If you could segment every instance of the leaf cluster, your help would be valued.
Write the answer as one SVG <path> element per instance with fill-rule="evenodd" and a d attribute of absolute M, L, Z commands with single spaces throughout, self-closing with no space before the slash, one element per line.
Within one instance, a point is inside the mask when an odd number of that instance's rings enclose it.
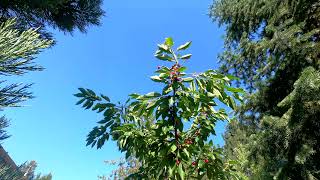
<path fill-rule="evenodd" d="M 100 149 L 106 140 L 110 137 L 117 142 L 120 151 L 125 152 L 127 158 L 134 157 L 138 159 L 142 164 L 138 172 L 130 175 L 129 178 L 158 179 L 190 179 L 194 178 L 221 179 L 227 179 L 232 171 L 232 162 L 225 162 L 223 158 L 221 149 L 214 146 L 212 140 L 209 141 L 209 137 L 215 134 L 215 125 L 217 121 L 224 120 L 228 120 L 228 115 L 224 109 L 217 109 L 218 102 L 224 104 L 232 109 L 236 109 L 236 100 L 242 100 L 240 94 L 244 91 L 239 88 L 234 88 L 230 86 L 230 81 L 234 78 L 231 76 L 225 76 L 211 70 L 196 74 L 189 75 L 186 71 L 187 68 L 181 65 L 180 60 L 184 61 L 189 59 L 191 55 L 180 55 L 180 52 L 185 50 L 190 46 L 190 42 L 180 46 L 174 52 L 172 38 L 167 38 L 164 43 L 159 45 L 155 57 L 161 60 L 170 61 L 173 65 L 170 67 L 165 66 L 159 67 L 156 71 L 156 75 L 151 77 L 152 81 L 163 84 L 164 87 L 161 92 L 151 92 L 143 95 L 135 93 L 130 95 L 128 100 L 124 105 L 119 105 L 111 103 L 109 98 L 103 95 L 97 96 L 92 90 L 80 88 L 80 92 L 74 95 L 81 100 L 76 104 L 82 104 L 83 108 L 90 109 L 99 113 L 103 114 L 103 119 L 98 122 L 98 126 L 94 127 L 87 137 L 87 145 L 95 146 Z"/>

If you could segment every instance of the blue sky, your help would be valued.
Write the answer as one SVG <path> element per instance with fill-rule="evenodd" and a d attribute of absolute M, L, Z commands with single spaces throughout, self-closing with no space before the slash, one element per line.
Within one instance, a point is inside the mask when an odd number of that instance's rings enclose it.
<path fill-rule="evenodd" d="M 32 89 L 36 98 L 23 103 L 26 107 L 11 109 L 7 109 L 1 113 L 6 115 L 11 121 L 11 126 L 7 129 L 12 136 L 3 145 L 13 159 L 19 164 L 29 160 L 36 160 L 38 164 L 37 172 L 47 173 L 51 172 L 55 180 L 97 180 L 97 175 L 106 174 L 112 169 L 103 163 L 104 160 L 118 159 L 121 155 L 114 143 L 109 142 L 100 150 L 92 149 L 85 146 L 86 135 L 101 117 L 99 114 L 84 110 L 75 105 L 77 99 L 71 95 L 76 93 L 78 87 L 86 87 L 109 96 L 114 101 L 122 101 L 126 99 L 126 95 L 134 92 L 145 93 L 160 88 L 148 79 L 161 63 L 154 58 L 153 54 L 156 49 L 156 44 L 162 42 L 164 38 L 170 36 L 174 38 L 177 44 L 181 44 L 192 39 L 193 43 L 190 50 L 194 57 L 186 64 L 191 72 L 196 72 L 217 68 L 217 54 L 222 51 L 223 43 L 222 36 L 224 31 L 218 28 L 216 24 L 211 21 L 207 14 L 211 0 L 192 1 L 188 0 L 153 0 L 106 0 L 103 7 L 107 13 L 102 22 L 102 26 L 90 28 L 87 34 L 83 34 L 76 32 L 71 36 L 57 31 L 53 31 L 58 42 L 57 45 L 39 55 L 36 61 L 47 69 L 42 72 L 34 72 L 18 78 L 13 78 L 14 82 L 24 82 L 35 83 Z M 224 129 L 220 123 L 217 129 L 220 136 Z M 223 143 L 221 136 L 215 142 L 219 144 Z"/>

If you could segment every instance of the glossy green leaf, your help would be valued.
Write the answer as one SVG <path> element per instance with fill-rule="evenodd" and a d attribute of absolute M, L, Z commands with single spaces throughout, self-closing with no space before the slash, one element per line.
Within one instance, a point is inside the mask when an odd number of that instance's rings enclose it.
<path fill-rule="evenodd" d="M 184 50 L 190 47 L 190 46 L 192 42 L 190 41 L 191 42 L 186 42 L 186 43 L 178 47 L 177 50 Z"/>
<path fill-rule="evenodd" d="M 192 54 L 188 54 L 181 56 L 180 59 L 186 60 L 191 58 Z"/>

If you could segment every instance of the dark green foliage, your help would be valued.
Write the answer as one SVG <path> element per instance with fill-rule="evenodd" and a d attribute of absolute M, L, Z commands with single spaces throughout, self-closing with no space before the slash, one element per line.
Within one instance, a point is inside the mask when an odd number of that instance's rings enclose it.
<path fill-rule="evenodd" d="M 218 102 L 223 104 L 233 109 L 236 108 L 236 99 L 241 100 L 240 94 L 243 89 L 230 87 L 230 81 L 234 78 L 231 76 L 225 76 L 218 73 L 213 70 L 209 70 L 202 73 L 190 75 L 186 71 L 186 67 L 182 66 L 182 62 L 190 59 L 191 54 L 181 54 L 190 46 L 191 41 L 173 50 L 173 39 L 167 38 L 164 44 L 158 44 L 158 50 L 155 54 L 155 57 L 173 65 L 158 67 L 155 76 L 150 77 L 152 81 L 163 84 L 163 88 L 161 92 L 152 92 L 142 95 L 136 93 L 129 95 L 129 100 L 123 105 L 119 105 L 111 103 L 108 97 L 101 95 L 99 96 L 89 89 L 79 88 L 80 92 L 74 96 L 81 98 L 77 105 L 82 104 L 83 108 L 92 110 L 103 114 L 103 119 L 98 124 L 89 134 L 87 138 L 87 145 L 95 146 L 100 149 L 109 138 L 116 141 L 120 151 L 125 153 L 127 158 L 136 158 L 141 164 L 139 171 L 129 175 L 128 179 L 226 179 L 234 177 L 232 171 L 234 162 L 225 160 L 222 154 L 222 149 L 214 146 L 212 140 L 210 142 L 208 137 L 215 134 L 215 127 L 217 120 L 228 120 L 228 115 L 224 109 L 218 109 Z"/>
<path fill-rule="evenodd" d="M 72 32 L 76 29 L 78 29 L 82 32 L 85 32 L 87 27 L 93 25 L 99 25 L 101 16 L 103 16 L 104 12 L 101 8 L 102 4 L 102 0 L 0 0 L 0 21 L 4 22 L 5 21 L 11 18 L 17 18 L 18 23 L 18 27 L 23 30 L 26 30 L 30 28 L 40 28 L 41 34 L 48 38 L 50 35 L 45 27 L 48 25 L 52 27 L 57 28 L 65 32 Z"/>
<path fill-rule="evenodd" d="M 226 136 L 226 152 L 229 157 L 243 161 L 243 166 L 238 168 L 242 174 L 252 179 L 306 179 L 319 178 L 320 167 L 319 162 L 319 125 L 319 100 L 317 94 L 320 94 L 318 82 L 320 63 L 320 2 L 315 0 L 219 0 L 213 4 L 211 11 L 211 17 L 226 27 L 225 51 L 220 57 L 222 66 L 221 71 L 232 73 L 242 80 L 237 82 L 247 87 L 252 93 L 246 97 L 245 104 L 239 110 L 239 122 L 230 124 Z"/>

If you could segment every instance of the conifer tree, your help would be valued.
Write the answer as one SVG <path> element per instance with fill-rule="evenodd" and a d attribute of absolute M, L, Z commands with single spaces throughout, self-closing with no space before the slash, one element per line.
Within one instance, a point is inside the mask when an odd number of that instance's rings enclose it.
<path fill-rule="evenodd" d="M 19 76 L 29 72 L 42 70 L 42 67 L 35 64 L 33 60 L 38 53 L 43 49 L 50 47 L 52 41 L 40 37 L 40 35 L 36 29 L 30 29 L 22 32 L 15 27 L 16 21 L 15 19 L 10 19 L 0 25 L 0 76 L 4 77 L 13 76 Z M 3 80 L 0 83 L 0 110 L 6 108 L 19 106 L 22 101 L 32 98 L 32 94 L 26 90 L 31 86 L 30 84 L 24 85 L 15 83 L 11 84 Z M 9 166 L 3 162 L 0 162 L 0 180 L 24 180 L 24 174 L 20 168 L 12 167 Z M 0 119 L 0 144 L 5 139 L 9 137 L 5 129 L 9 124 L 7 119 L 3 116 Z"/>
<path fill-rule="evenodd" d="M 15 19 L 12 19 L 0 25 L 0 76 L 4 77 L 9 76 L 19 76 L 31 71 L 38 71 L 43 69 L 42 67 L 34 63 L 34 58 L 42 49 L 50 47 L 52 41 L 40 38 L 40 35 L 37 31 L 37 29 L 30 29 L 26 31 L 21 32 L 14 27 L 15 23 Z M 32 94 L 26 90 L 32 85 L 28 84 L 24 85 L 15 83 L 11 84 L 6 82 L 5 80 L 1 80 L 0 83 L 1 87 L 0 88 L 0 109 L 7 107 L 11 107 L 18 106 L 18 103 L 32 97 Z"/>
<path fill-rule="evenodd" d="M 0 0 L 0 22 L 4 22 L 9 19 L 15 18 L 17 19 L 17 23 L 16 27 L 22 30 L 27 30 L 31 28 L 40 28 L 39 30 L 42 36 L 42 37 L 51 38 L 51 35 L 47 27 L 48 26 L 59 29 L 64 32 L 72 32 L 76 29 L 80 30 L 81 32 L 85 32 L 88 26 L 100 24 L 100 18 L 103 16 L 104 12 L 101 7 L 102 5 L 102 0 Z"/>
<path fill-rule="evenodd" d="M 218 0 L 213 5 L 209 15 L 226 28 L 225 46 L 226 50 L 220 55 L 221 71 L 231 73 L 240 78 L 239 85 L 245 86 L 251 92 L 246 99 L 245 105 L 238 109 L 239 115 L 239 121 L 229 125 L 225 138 L 226 142 L 225 150 L 229 158 L 241 161 L 242 165 L 238 168 L 243 174 L 251 179 L 309 179 L 320 178 L 320 153 L 320 147 L 319 98 L 320 38 L 320 2 L 316 0 Z"/>

